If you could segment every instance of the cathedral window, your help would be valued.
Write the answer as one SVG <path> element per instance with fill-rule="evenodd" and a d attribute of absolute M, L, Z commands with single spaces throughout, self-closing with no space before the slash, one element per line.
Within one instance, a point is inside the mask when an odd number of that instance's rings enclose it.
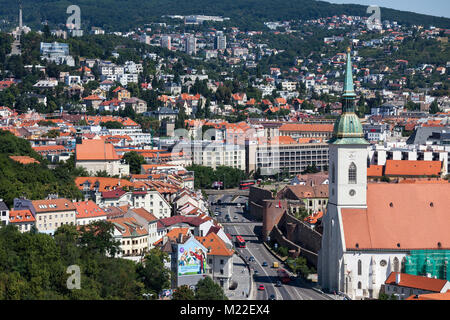
<path fill-rule="evenodd" d="M 349 183 L 352 184 L 356 184 L 357 182 L 357 170 L 356 165 L 352 162 L 350 165 L 349 169 L 348 174 Z"/>
<path fill-rule="evenodd" d="M 358 275 L 361 275 L 362 273 L 362 261 L 360 260 L 358 260 Z"/>

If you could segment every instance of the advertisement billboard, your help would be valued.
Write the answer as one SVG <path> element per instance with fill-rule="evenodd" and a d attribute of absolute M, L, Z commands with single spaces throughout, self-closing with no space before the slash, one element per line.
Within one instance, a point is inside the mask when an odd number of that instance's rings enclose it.
<path fill-rule="evenodd" d="M 196 240 L 190 239 L 184 244 L 178 246 L 178 276 L 191 275 L 205 274 L 206 270 L 207 260 L 206 262 L 207 253 L 204 247 Z"/>

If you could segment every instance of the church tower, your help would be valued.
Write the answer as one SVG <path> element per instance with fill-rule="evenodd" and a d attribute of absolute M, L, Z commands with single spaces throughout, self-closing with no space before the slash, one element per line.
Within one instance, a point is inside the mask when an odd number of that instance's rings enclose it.
<path fill-rule="evenodd" d="M 367 190 L 367 159 L 368 153 L 367 148 L 369 144 L 364 138 L 362 127 L 358 117 L 355 113 L 354 101 L 356 97 L 353 81 L 350 48 L 347 53 L 347 58 L 342 105 L 343 105 L 342 113 L 335 123 L 333 136 L 329 143 L 329 199 L 326 213 L 323 219 L 323 229 L 322 244 L 318 259 L 318 271 L 319 283 L 325 290 L 346 292 L 351 289 L 352 283 L 351 278 L 345 276 L 346 262 L 342 255 L 345 250 L 344 236 L 341 232 L 342 223 L 341 208 L 365 208 L 367 204 L 366 194 Z"/>
<path fill-rule="evenodd" d="M 367 149 L 368 143 L 364 138 L 363 129 L 358 117 L 355 113 L 354 101 L 356 97 L 353 81 L 350 49 L 348 47 L 342 106 L 342 113 L 335 123 L 334 128 L 333 136 L 329 143 L 329 204 L 344 207 L 366 207 L 367 174 Z"/>

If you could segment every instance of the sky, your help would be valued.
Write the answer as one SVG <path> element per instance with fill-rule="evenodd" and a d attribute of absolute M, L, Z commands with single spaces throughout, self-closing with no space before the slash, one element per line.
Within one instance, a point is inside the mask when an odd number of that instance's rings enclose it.
<path fill-rule="evenodd" d="M 377 5 L 383 7 L 395 9 L 405 11 L 410 11 L 418 13 L 431 15 L 440 17 L 444 16 L 445 17 L 450 18 L 450 0 L 322 0 L 331 3 L 347 4 L 348 3 L 364 5 Z M 381 15 L 382 17 L 382 10 Z"/>

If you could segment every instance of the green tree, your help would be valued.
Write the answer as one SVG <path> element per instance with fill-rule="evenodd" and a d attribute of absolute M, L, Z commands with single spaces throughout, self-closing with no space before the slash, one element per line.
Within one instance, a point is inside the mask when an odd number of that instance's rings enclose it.
<path fill-rule="evenodd" d="M 138 274 L 142 279 L 146 290 L 156 295 L 160 293 L 162 289 L 168 288 L 170 285 L 171 271 L 164 267 L 165 263 L 169 261 L 169 258 L 167 254 L 156 248 L 154 248 L 149 251 L 145 257 L 143 262 L 138 264 L 137 269 Z"/>
<path fill-rule="evenodd" d="M 141 173 L 141 165 L 146 163 L 144 157 L 135 151 L 131 151 L 124 154 L 122 159 L 130 166 L 130 173 L 137 174 Z"/>
<path fill-rule="evenodd" d="M 108 221 L 101 220 L 99 221 L 95 221 L 88 225 L 82 225 L 80 228 L 81 235 L 80 238 L 80 246 L 85 247 L 87 250 L 105 255 L 107 254 L 114 257 L 118 253 L 120 249 L 120 243 L 114 239 L 113 232 L 115 227 L 112 223 Z"/>
<path fill-rule="evenodd" d="M 221 286 L 213 281 L 210 277 L 206 277 L 198 281 L 196 290 L 195 294 L 195 298 L 198 300 L 228 300 Z"/>
<path fill-rule="evenodd" d="M 436 98 L 431 104 L 429 109 L 429 113 L 431 114 L 435 114 L 439 112 L 440 111 Z"/>
<path fill-rule="evenodd" d="M 172 297 L 173 300 L 195 300 L 195 292 L 192 290 L 186 285 L 182 285 L 175 290 Z"/>
<path fill-rule="evenodd" d="M 100 125 L 108 129 L 122 129 L 123 127 L 122 123 L 121 123 L 117 121 L 108 121 L 106 122 L 101 122 Z"/>

